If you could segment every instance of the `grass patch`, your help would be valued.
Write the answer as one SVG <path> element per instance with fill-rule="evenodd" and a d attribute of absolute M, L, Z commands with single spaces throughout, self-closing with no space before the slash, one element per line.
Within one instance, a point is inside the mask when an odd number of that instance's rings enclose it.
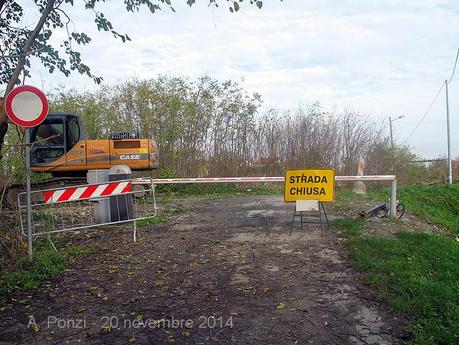
<path fill-rule="evenodd" d="M 332 226 L 338 229 L 342 230 L 346 237 L 351 237 L 359 235 L 361 232 L 362 224 L 362 220 L 358 219 L 340 219 L 332 222 Z"/>
<path fill-rule="evenodd" d="M 388 194 L 387 190 L 378 190 L 378 194 L 370 192 L 366 194 L 359 194 L 353 193 L 351 190 L 339 189 L 335 191 L 335 199 L 333 203 L 333 209 L 337 212 L 351 212 L 357 214 L 357 212 L 366 210 L 370 207 L 365 204 L 377 205 L 376 204 L 384 202 L 388 202 Z M 382 194 L 385 192 L 385 195 Z"/>
<path fill-rule="evenodd" d="M 459 233 L 459 183 L 451 185 L 419 186 L 397 188 L 397 199 L 405 205 L 407 211 L 417 214 L 429 221 L 440 225 L 456 233 Z M 364 195 L 358 195 L 347 190 L 338 190 L 336 194 L 336 199 L 333 206 L 336 211 L 355 211 L 355 205 L 365 202 L 370 202 L 375 204 L 384 202 L 389 204 L 389 192 L 387 187 L 382 189 L 372 190 Z"/>
<path fill-rule="evenodd" d="M 223 183 L 205 183 L 203 184 L 191 183 L 189 184 L 161 184 L 156 186 L 156 191 L 161 194 L 166 195 L 171 195 L 183 197 L 208 196 L 220 196 L 249 195 L 268 195 L 277 194 L 281 195 L 283 191 L 283 183 L 259 183 L 255 184 L 251 183 L 247 184 Z M 158 178 L 178 178 L 177 174 L 174 171 L 167 169 L 161 171 Z"/>
<path fill-rule="evenodd" d="M 420 233 L 399 232 L 394 239 L 378 236 L 360 236 L 362 222 L 358 220 L 345 220 L 334 222 L 334 227 L 340 229 L 347 236 L 352 258 L 355 265 L 362 270 L 364 279 L 375 287 L 377 295 L 381 298 L 387 300 L 394 310 L 413 315 L 416 321 L 407 327 L 413 335 L 412 344 L 459 344 L 459 244 L 453 240 L 443 236 Z"/>
<path fill-rule="evenodd" d="M 136 221 L 136 225 L 139 227 L 147 226 L 151 226 L 161 224 L 165 224 L 171 216 L 179 214 L 186 212 L 187 208 L 182 205 L 178 205 L 174 207 L 170 204 L 165 204 L 164 208 L 155 215 L 150 218 L 142 219 Z"/>
<path fill-rule="evenodd" d="M 242 195 L 282 195 L 283 191 L 283 186 L 279 184 L 243 184 L 221 183 L 208 183 L 204 184 L 187 184 L 165 185 L 157 185 L 155 190 L 161 194 L 169 196 L 172 195 L 182 197 L 211 196 L 216 197 Z"/>
<path fill-rule="evenodd" d="M 404 203 L 407 210 L 418 214 L 430 221 L 441 225 L 454 232 L 459 233 L 459 183 L 452 184 L 454 185 L 421 186 L 401 188 L 397 192 L 400 202 Z"/>
<path fill-rule="evenodd" d="M 72 256 L 77 256 L 86 255 L 95 250 L 92 248 L 68 247 L 55 251 L 48 242 L 43 240 L 42 242 L 36 241 L 34 248 L 34 261 L 30 262 L 27 256 L 22 256 L 16 260 L 11 267 L 0 267 L 0 298 L 5 295 L 18 290 L 34 288 L 44 279 L 62 271 L 67 267 L 69 260 Z M 65 243 L 65 237 L 55 241 L 55 244 L 61 244 Z"/>

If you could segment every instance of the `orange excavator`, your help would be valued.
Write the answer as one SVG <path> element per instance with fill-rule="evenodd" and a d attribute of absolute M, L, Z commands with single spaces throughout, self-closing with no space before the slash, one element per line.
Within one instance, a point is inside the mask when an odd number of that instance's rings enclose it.
<path fill-rule="evenodd" d="M 45 121 L 30 130 L 31 154 L 31 169 L 35 172 L 44 172 L 52 174 L 53 178 L 33 184 L 33 189 L 44 189 L 71 184 L 86 183 L 86 174 L 88 170 L 97 169 L 109 169 L 115 165 L 125 165 L 130 167 L 132 171 L 150 171 L 159 168 L 158 149 L 156 142 L 152 139 L 143 139 L 139 131 L 129 132 L 113 132 L 108 139 L 87 139 L 84 126 L 80 118 L 73 113 L 59 112 L 57 113 L 49 113 Z M 21 185 L 13 185 L 8 188 L 7 198 L 3 201 L 10 207 L 16 203 L 17 194 L 25 188 Z"/>
<path fill-rule="evenodd" d="M 159 165 L 157 144 L 153 139 L 142 139 L 140 132 L 114 132 L 105 140 L 99 139 L 95 140 L 87 139 L 84 127 L 79 117 L 71 113 L 49 113 L 45 121 L 30 130 L 30 140 L 32 144 L 31 153 L 31 167 L 33 172 L 47 172 L 57 177 L 72 177 L 85 176 L 87 171 L 93 169 L 108 169 L 115 165 L 127 165 L 134 171 L 143 171 L 156 169 Z"/>

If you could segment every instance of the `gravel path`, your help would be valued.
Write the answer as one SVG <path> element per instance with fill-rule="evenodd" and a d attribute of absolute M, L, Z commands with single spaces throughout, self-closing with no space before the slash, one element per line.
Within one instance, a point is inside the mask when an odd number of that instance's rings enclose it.
<path fill-rule="evenodd" d="M 141 228 L 141 240 L 133 244 L 130 228 L 87 230 L 72 237 L 72 244 L 82 246 L 98 246 L 101 250 L 82 257 L 76 257 L 70 269 L 42 284 L 39 288 L 10 296 L 6 305 L 7 309 L 0 313 L 0 344 L 273 344 L 401 344 L 401 321 L 384 303 L 376 300 L 368 287 L 359 283 L 358 273 L 350 266 L 343 241 L 336 232 L 317 224 L 305 225 L 301 230 L 298 224 L 290 237 L 289 232 L 293 204 L 286 205 L 280 197 L 263 196 L 214 199 L 189 199 L 178 201 L 187 211 L 173 216 L 166 224 Z"/>

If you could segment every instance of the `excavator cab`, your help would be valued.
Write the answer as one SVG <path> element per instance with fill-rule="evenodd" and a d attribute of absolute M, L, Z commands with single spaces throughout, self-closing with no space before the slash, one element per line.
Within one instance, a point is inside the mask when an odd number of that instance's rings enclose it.
<path fill-rule="evenodd" d="M 78 116 L 68 113 L 50 113 L 44 122 L 32 129 L 30 133 L 30 139 L 33 144 L 31 151 L 31 167 L 46 166 L 53 166 L 55 161 L 63 157 L 81 140 L 86 139 L 84 128 Z"/>

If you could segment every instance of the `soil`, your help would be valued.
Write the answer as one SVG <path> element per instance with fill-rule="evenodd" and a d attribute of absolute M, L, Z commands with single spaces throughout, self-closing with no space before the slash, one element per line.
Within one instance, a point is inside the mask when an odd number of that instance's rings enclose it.
<path fill-rule="evenodd" d="M 277 344 L 401 344 L 406 336 L 402 330 L 405 320 L 392 312 L 385 303 L 377 300 L 370 288 L 359 281 L 359 274 L 350 264 L 343 239 L 337 232 L 319 224 L 294 224 L 293 233 L 289 235 L 294 204 L 284 204 L 282 197 L 259 196 L 215 199 L 186 199 L 178 202 L 186 212 L 174 215 L 164 224 L 141 227 L 138 241 L 133 243 L 131 226 L 94 230 L 85 230 L 72 235 L 71 245 L 99 248 L 94 253 L 73 257 L 70 269 L 51 278 L 35 289 L 10 295 L 0 315 L 0 344 Z"/>

